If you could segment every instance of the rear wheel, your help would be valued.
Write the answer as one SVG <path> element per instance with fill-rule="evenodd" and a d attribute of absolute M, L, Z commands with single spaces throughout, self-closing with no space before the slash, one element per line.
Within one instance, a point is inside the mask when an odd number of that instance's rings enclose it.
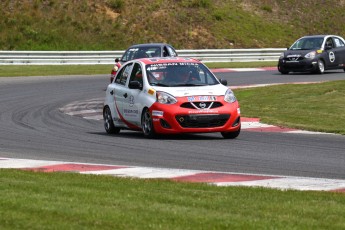
<path fill-rule="evenodd" d="M 104 127 L 107 133 L 112 134 L 116 134 L 120 132 L 120 129 L 115 127 L 115 126 L 112 119 L 111 112 L 109 107 L 105 107 L 103 111 Z"/>
<path fill-rule="evenodd" d="M 224 137 L 222 138 L 229 139 L 234 139 L 239 136 L 241 130 L 241 126 L 237 131 L 231 132 L 221 132 L 221 135 Z"/>
<path fill-rule="evenodd" d="M 155 133 L 153 125 L 152 117 L 148 109 L 145 109 L 142 115 L 141 122 L 142 130 L 144 134 L 145 137 L 149 138 L 153 138 L 155 135 Z"/>
<path fill-rule="evenodd" d="M 317 68 L 316 72 L 320 74 L 323 74 L 325 70 L 325 66 L 323 61 L 322 60 L 318 60 L 317 63 Z"/>

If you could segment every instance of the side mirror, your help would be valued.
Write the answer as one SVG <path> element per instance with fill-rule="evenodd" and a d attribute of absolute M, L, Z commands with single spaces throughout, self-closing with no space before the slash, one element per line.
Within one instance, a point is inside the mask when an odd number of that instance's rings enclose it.
<path fill-rule="evenodd" d="M 131 89 L 138 89 L 142 90 L 143 87 L 141 82 L 137 81 L 130 81 L 128 87 Z"/>
<path fill-rule="evenodd" d="M 220 83 L 225 86 L 227 86 L 227 80 L 223 79 L 219 79 Z"/>

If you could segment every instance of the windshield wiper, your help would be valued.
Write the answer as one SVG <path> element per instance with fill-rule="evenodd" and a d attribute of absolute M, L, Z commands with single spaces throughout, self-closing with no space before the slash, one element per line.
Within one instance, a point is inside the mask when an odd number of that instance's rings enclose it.
<path fill-rule="evenodd" d="M 170 86 L 162 83 L 153 82 L 151 83 L 150 84 L 150 85 L 154 86 L 158 86 L 166 87 Z"/>
<path fill-rule="evenodd" d="M 190 83 L 186 83 L 184 84 L 178 84 L 172 85 L 173 87 L 186 86 L 205 86 L 205 84 L 200 84 Z"/>

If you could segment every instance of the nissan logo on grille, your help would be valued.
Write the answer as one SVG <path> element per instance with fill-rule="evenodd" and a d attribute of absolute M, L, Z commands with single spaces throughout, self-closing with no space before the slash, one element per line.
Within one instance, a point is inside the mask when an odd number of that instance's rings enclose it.
<path fill-rule="evenodd" d="M 206 103 L 202 102 L 200 104 L 199 102 L 199 107 L 203 109 L 206 108 L 207 104 L 206 106 Z"/>
<path fill-rule="evenodd" d="M 287 55 L 287 58 L 291 61 L 297 61 L 300 57 L 302 55 Z"/>

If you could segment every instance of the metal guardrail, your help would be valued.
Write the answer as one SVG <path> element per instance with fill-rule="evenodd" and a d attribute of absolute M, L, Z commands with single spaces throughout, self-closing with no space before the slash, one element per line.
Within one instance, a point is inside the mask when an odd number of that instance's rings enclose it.
<path fill-rule="evenodd" d="M 121 57 L 124 51 L 0 51 L 0 65 L 84 65 L 107 64 L 113 64 L 116 57 Z M 191 50 L 176 50 L 180 57 L 189 57 L 198 59 L 203 62 L 243 62 L 266 61 L 277 61 L 281 53 L 287 49 L 285 48 L 267 48 L 263 49 L 213 49 Z"/>

